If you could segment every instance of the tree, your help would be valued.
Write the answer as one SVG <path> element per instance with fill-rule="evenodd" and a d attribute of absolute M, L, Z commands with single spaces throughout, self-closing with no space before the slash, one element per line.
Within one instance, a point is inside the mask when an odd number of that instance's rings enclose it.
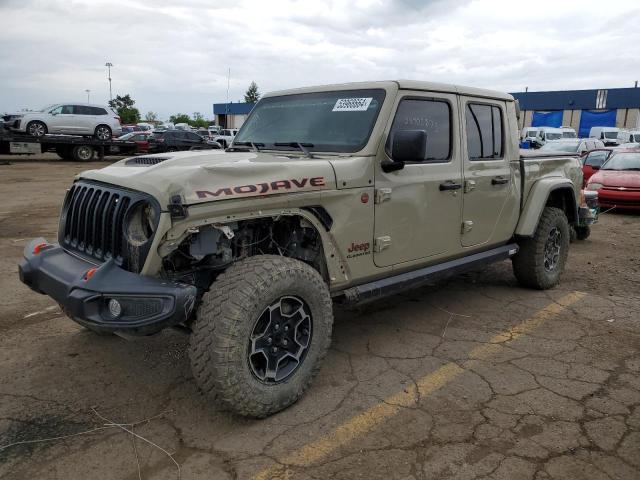
<path fill-rule="evenodd" d="M 150 122 L 156 122 L 158 121 L 158 117 L 156 113 L 152 111 L 148 111 L 145 117 L 145 121 Z"/>
<path fill-rule="evenodd" d="M 255 103 L 259 100 L 260 96 L 260 93 L 259 93 L 257 84 L 253 80 L 245 93 L 244 98 L 245 102 L 250 103 Z"/>
<path fill-rule="evenodd" d="M 174 124 L 181 123 L 190 123 L 191 119 L 188 114 L 177 113 L 179 114 L 171 115 L 169 121 Z"/>
<path fill-rule="evenodd" d="M 129 94 L 123 96 L 117 95 L 115 99 L 109 101 L 109 105 L 116 110 L 121 119 L 121 123 L 127 124 L 132 123 L 136 123 L 140 121 L 140 113 L 138 109 L 134 107 L 135 101 L 131 98 Z"/>

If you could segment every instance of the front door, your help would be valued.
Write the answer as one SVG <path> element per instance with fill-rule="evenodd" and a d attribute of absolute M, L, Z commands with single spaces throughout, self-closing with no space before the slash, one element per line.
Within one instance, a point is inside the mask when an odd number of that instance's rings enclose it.
<path fill-rule="evenodd" d="M 385 143 L 381 145 L 376 166 L 375 187 L 374 263 L 381 267 L 410 262 L 425 263 L 459 251 L 460 221 L 462 194 L 462 170 L 459 137 L 458 107 L 455 95 L 437 93 L 409 94 L 403 95 L 401 91 L 396 101 L 395 114 L 385 130 Z M 390 162 L 393 134 L 401 130 L 422 130 L 426 132 L 426 156 L 406 163 L 403 169 L 386 173 L 382 168 L 382 163 Z"/>
<path fill-rule="evenodd" d="M 502 232 L 498 225 L 503 214 L 509 216 L 511 212 L 503 212 L 515 187 L 515 180 L 510 167 L 506 150 L 505 125 L 506 119 L 505 102 L 465 97 L 460 98 L 460 108 L 464 115 L 466 139 L 464 158 L 464 187 L 461 243 L 463 247 L 470 247 L 504 240 Z M 509 229 L 507 236 L 511 234 Z"/>

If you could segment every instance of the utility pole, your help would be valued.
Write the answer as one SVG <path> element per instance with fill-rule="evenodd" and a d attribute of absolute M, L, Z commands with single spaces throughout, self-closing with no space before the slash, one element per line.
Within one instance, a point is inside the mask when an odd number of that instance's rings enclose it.
<path fill-rule="evenodd" d="M 108 68 L 108 72 L 109 90 L 110 100 L 112 100 L 113 99 L 112 94 L 112 86 L 111 81 L 112 81 L 110 73 L 110 70 L 113 65 L 111 62 L 108 62 L 104 65 Z"/>
<path fill-rule="evenodd" d="M 86 89 L 85 91 L 87 94 L 87 103 L 90 103 L 90 89 Z"/>
<path fill-rule="evenodd" d="M 228 129 L 228 122 L 229 102 L 229 98 L 230 78 L 230 66 L 228 69 L 228 81 L 226 98 L 225 113 L 225 123 L 224 127 Z"/>

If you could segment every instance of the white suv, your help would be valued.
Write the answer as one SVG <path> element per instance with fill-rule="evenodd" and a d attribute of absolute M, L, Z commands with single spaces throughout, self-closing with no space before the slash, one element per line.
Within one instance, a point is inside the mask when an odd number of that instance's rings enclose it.
<path fill-rule="evenodd" d="M 10 123 L 9 128 L 16 131 L 25 132 L 30 135 L 40 137 L 48 133 L 79 135 L 91 135 L 100 140 L 108 140 L 115 136 L 119 136 L 122 130 L 119 116 L 109 107 L 99 105 L 81 104 L 52 104 L 38 111 L 21 113 L 18 117 Z"/>

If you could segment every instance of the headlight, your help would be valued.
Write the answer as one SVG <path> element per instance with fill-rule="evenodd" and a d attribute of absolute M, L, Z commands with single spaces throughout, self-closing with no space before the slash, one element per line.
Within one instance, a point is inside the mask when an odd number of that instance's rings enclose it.
<path fill-rule="evenodd" d="M 599 190 L 603 188 L 603 185 L 604 184 L 592 182 L 594 183 L 588 183 L 586 189 L 591 191 L 595 191 Z"/>
<path fill-rule="evenodd" d="M 140 202 L 129 211 L 125 229 L 125 234 L 128 242 L 134 246 L 140 246 L 146 243 L 152 238 L 155 231 L 156 223 L 156 211 L 150 203 L 146 202 Z"/>

